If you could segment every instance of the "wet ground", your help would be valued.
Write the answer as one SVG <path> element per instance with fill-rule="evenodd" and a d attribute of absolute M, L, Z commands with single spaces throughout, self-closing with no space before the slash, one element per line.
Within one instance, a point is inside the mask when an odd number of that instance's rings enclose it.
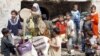
<path fill-rule="evenodd" d="M 64 50 L 63 48 L 62 52 L 62 56 L 74 56 L 72 54 L 68 54 L 65 48 Z M 83 53 L 75 51 L 75 56 L 85 56 L 85 53 Z M 2 55 L 0 54 L 0 56 L 4 56 Z M 99 50 L 98 52 L 100 52 Z M 96 56 L 96 55 L 95 54 L 95 56 Z"/>

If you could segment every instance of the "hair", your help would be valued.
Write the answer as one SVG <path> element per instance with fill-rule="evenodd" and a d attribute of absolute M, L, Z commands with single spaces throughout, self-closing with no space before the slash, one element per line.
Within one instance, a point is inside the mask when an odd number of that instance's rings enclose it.
<path fill-rule="evenodd" d="M 91 7 L 92 10 L 93 8 L 96 9 L 96 7 L 97 6 L 93 5 Z"/>
<path fill-rule="evenodd" d="M 4 35 L 10 32 L 9 31 L 7 28 L 3 28 L 2 31 L 3 36 Z"/>
<path fill-rule="evenodd" d="M 55 35 L 54 31 L 51 31 L 51 36 L 50 34 L 51 38 L 51 39 L 55 37 Z"/>
<path fill-rule="evenodd" d="M 87 13 L 85 16 L 85 17 L 90 16 L 90 13 Z"/>
<path fill-rule="evenodd" d="M 60 32 L 59 28 L 54 28 L 53 31 L 55 34 L 59 35 Z"/>
<path fill-rule="evenodd" d="M 91 44 L 88 38 L 86 38 L 85 41 L 87 47 L 91 47 Z"/>
<path fill-rule="evenodd" d="M 91 37 L 93 36 L 93 32 L 92 31 L 88 31 L 88 36 Z"/>
<path fill-rule="evenodd" d="M 73 8 L 74 8 L 76 4 L 77 6 L 79 5 L 75 3 L 74 5 L 73 3 Z"/>
<path fill-rule="evenodd" d="M 18 12 L 16 10 L 12 10 L 11 13 L 11 14 L 14 13 L 17 15 L 18 15 Z"/>
<path fill-rule="evenodd" d="M 71 16 L 71 13 L 68 12 L 65 14 Z"/>
<path fill-rule="evenodd" d="M 61 14 L 57 17 L 63 17 L 63 15 Z"/>
<path fill-rule="evenodd" d="M 59 28 L 53 28 L 51 32 L 51 39 L 55 37 L 57 36 L 55 35 L 59 35 L 60 31 L 59 32 Z"/>

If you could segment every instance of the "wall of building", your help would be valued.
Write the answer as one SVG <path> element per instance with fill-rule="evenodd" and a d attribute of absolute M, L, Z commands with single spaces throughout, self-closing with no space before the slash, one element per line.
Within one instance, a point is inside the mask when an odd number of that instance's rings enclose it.
<path fill-rule="evenodd" d="M 18 11 L 20 10 L 21 0 L 0 0 L 0 31 L 2 28 L 6 27 L 7 23 L 9 23 L 7 22 L 9 18 L 10 19 L 10 12 L 11 12 L 11 10 L 17 10 Z M 1 31 L 0 32 L 1 32 Z"/>
<path fill-rule="evenodd" d="M 92 4 L 96 5 L 97 9 L 97 10 L 100 14 L 100 0 L 92 0 Z"/>
<path fill-rule="evenodd" d="M 7 24 L 7 20 L 10 18 L 10 14 L 11 10 L 15 9 L 15 10 L 19 11 L 21 6 L 21 1 L 23 0 L 0 0 L 0 20 L 1 18 L 0 23 L 0 27 L 2 27 L 3 28 L 4 26 L 5 28 Z M 100 7 L 99 9 L 100 5 L 100 0 L 94 0 L 91 2 L 97 6 L 97 10 L 100 14 Z M 50 0 L 53 1 L 61 1 L 59 0 Z M 62 0 L 65 1 L 73 1 L 71 0 Z M 30 1 L 36 1 L 34 0 L 27 0 Z M 72 0 L 75 1 L 77 0 Z M 39 1 L 40 0 L 38 0 L 38 1 Z M 83 0 L 80 0 L 81 1 Z M 84 1 L 85 1 L 86 0 L 84 0 Z M 1 28 L 0 29 L 1 31 Z M 79 0 L 78 0 L 78 1 L 79 1 Z"/>

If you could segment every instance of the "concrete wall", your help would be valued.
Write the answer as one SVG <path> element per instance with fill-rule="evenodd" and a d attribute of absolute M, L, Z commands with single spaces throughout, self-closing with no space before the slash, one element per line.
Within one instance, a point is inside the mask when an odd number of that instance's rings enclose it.
<path fill-rule="evenodd" d="M 92 3 L 92 4 L 96 5 L 97 9 L 97 10 L 100 14 L 100 0 L 93 0 Z"/>
<path fill-rule="evenodd" d="M 0 0 L 0 30 L 4 27 L 6 27 L 8 19 L 10 18 L 10 12 L 11 12 L 11 10 L 14 10 L 14 9 L 18 11 L 20 10 L 21 0 Z M 0 31 L 0 32 L 2 32 Z"/>
<path fill-rule="evenodd" d="M 19 11 L 21 6 L 20 7 L 21 3 L 22 0 L 0 0 L 0 20 L 1 18 L 0 23 L 0 27 L 3 27 L 2 28 L 6 26 L 7 22 L 8 18 L 9 20 L 11 10 L 15 9 L 15 10 Z M 34 0 L 27 0 L 30 1 L 36 1 Z M 58 1 L 60 0 L 56 0 L 54 1 Z M 98 4 L 99 4 L 99 3 L 98 2 Z M 99 8 L 99 5 L 98 6 Z M 99 9 L 98 8 L 98 10 L 99 10 Z M 1 31 L 1 28 L 0 29 Z"/>
<path fill-rule="evenodd" d="M 0 27 L 3 27 L 2 28 L 6 26 L 7 22 L 8 18 L 9 20 L 11 10 L 15 9 L 15 10 L 19 11 L 21 6 L 20 7 L 21 3 L 22 0 L 0 0 L 0 20 L 1 18 L 0 23 Z M 100 14 L 100 7 L 99 9 L 100 5 L 100 0 L 94 0 L 91 2 L 97 6 L 97 10 Z M 64 0 L 67 1 L 73 1 L 71 0 Z M 33 0 L 27 0 L 30 1 L 35 1 Z M 60 0 L 56 0 L 54 1 L 58 1 Z M 77 0 L 72 0 L 75 1 Z M 81 1 L 83 0 L 80 0 Z M 85 1 L 86 0 L 84 0 L 84 1 Z M 1 28 L 0 29 L 1 31 Z M 79 0 L 78 0 L 78 1 L 79 1 Z"/>

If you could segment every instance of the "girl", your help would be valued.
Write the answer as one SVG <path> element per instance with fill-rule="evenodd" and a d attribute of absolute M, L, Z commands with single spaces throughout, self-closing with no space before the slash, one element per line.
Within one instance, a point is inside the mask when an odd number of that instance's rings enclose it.
<path fill-rule="evenodd" d="M 56 22 L 56 27 L 59 28 L 60 32 L 60 36 L 62 40 L 62 42 L 66 42 L 64 41 L 66 36 L 65 37 L 66 32 L 66 28 L 67 28 L 66 24 L 65 24 L 63 15 L 59 15 L 59 19 L 58 20 L 60 21 Z"/>
<path fill-rule="evenodd" d="M 61 56 L 61 41 L 59 35 L 59 29 L 58 28 L 54 28 L 52 33 L 51 34 L 51 38 L 49 42 L 50 44 L 49 52 L 49 56 Z"/>
<path fill-rule="evenodd" d="M 99 21 L 98 13 L 96 11 L 96 6 L 94 5 L 92 5 L 91 10 L 91 16 L 92 26 L 92 30 L 94 35 L 98 36 L 98 19 Z"/>
<path fill-rule="evenodd" d="M 19 35 L 21 31 L 22 27 L 19 19 L 17 16 L 18 15 L 17 11 L 13 10 L 11 12 L 12 17 L 11 18 L 8 22 L 8 26 L 7 27 L 10 31 L 12 33 L 15 35 Z"/>

